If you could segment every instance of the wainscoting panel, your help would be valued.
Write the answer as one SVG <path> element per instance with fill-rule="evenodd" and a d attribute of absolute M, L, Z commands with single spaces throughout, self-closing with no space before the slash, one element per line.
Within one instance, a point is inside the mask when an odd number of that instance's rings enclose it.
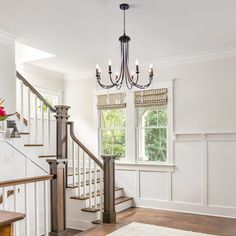
<path fill-rule="evenodd" d="M 139 186 L 138 180 L 137 177 L 136 171 L 128 170 L 116 170 L 116 181 L 118 186 L 123 187 L 124 187 L 125 192 L 129 195 L 133 196 L 137 196 L 137 186 Z"/>
<path fill-rule="evenodd" d="M 209 141 L 208 144 L 208 205 L 226 206 L 231 207 L 236 207 L 236 192 L 235 188 L 236 172 L 235 168 L 236 166 L 236 141 Z"/>
<path fill-rule="evenodd" d="M 174 153 L 175 159 L 175 164 L 176 166 L 175 171 L 172 175 L 172 200 L 177 202 L 194 203 L 201 204 L 202 202 L 202 158 L 201 143 L 196 141 L 192 141 L 188 142 L 175 142 L 175 149 Z"/>
<path fill-rule="evenodd" d="M 173 169 L 168 169 L 161 165 L 156 170 L 149 167 L 145 171 L 143 165 L 139 170 L 136 163 L 134 171 L 131 164 L 127 165 L 125 170 L 117 170 L 117 181 L 124 187 L 126 191 L 134 197 L 136 206 L 170 210 L 195 213 L 200 214 L 213 215 L 236 218 L 236 189 L 235 185 L 236 175 L 236 133 L 220 133 L 210 133 L 176 134 L 174 144 L 174 162 L 169 164 L 174 164 Z"/>
<path fill-rule="evenodd" d="M 140 171 L 140 197 L 142 198 L 151 199 L 168 200 L 168 173 L 162 172 L 152 172 Z M 149 186 L 151 185 L 152 187 Z"/>

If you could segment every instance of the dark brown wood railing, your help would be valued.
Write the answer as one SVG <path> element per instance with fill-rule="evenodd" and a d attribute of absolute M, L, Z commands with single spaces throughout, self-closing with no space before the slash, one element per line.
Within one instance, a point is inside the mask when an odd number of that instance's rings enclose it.
<path fill-rule="evenodd" d="M 42 176 L 31 177 L 16 179 L 5 181 L 1 181 L 0 183 L 0 187 L 5 187 L 18 185 L 31 183 L 38 182 L 42 181 L 51 180 L 53 179 L 53 175 L 46 175 Z"/>
<path fill-rule="evenodd" d="M 103 171 L 104 169 L 104 167 L 102 163 L 88 148 L 77 138 L 76 137 L 74 131 L 74 122 L 68 122 L 68 124 L 70 127 L 70 135 L 74 142 L 89 156 Z"/>
<path fill-rule="evenodd" d="M 23 82 L 23 84 L 31 90 L 31 92 L 37 96 L 39 100 L 41 100 L 44 104 L 46 106 L 50 109 L 51 112 L 55 113 L 56 111 L 56 109 L 41 95 L 27 80 L 18 72 L 16 72 L 16 75 L 19 80 Z"/>

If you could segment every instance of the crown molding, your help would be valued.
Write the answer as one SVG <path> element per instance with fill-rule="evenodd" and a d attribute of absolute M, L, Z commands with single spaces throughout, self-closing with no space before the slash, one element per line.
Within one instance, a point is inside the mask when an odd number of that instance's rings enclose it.
<path fill-rule="evenodd" d="M 3 42 L 10 42 L 14 41 L 13 42 L 18 38 L 20 38 L 16 35 L 2 30 L 0 30 L 0 41 Z"/>
<path fill-rule="evenodd" d="M 228 47 L 230 48 L 226 48 L 218 49 L 201 51 L 189 54 L 185 54 L 176 56 L 170 57 L 161 58 L 154 60 L 153 64 L 156 66 L 161 67 L 174 66 L 188 64 L 196 63 L 201 62 L 210 61 L 228 58 L 232 58 L 236 57 L 236 47 Z"/>
<path fill-rule="evenodd" d="M 227 48 L 218 49 L 210 50 L 204 50 L 192 53 L 174 56 L 170 57 L 166 57 L 158 58 L 150 60 L 148 61 L 152 62 L 153 66 L 157 68 L 173 66 L 177 66 L 181 65 L 198 63 L 223 59 L 230 58 L 235 58 L 236 56 L 236 47 L 229 47 Z M 76 74 L 66 74 L 65 76 L 65 80 L 73 80 L 88 79 L 95 78 L 93 71 L 89 70 L 91 71 L 80 71 L 80 73 Z M 146 60 L 142 62 L 142 66 L 146 67 L 150 66 L 149 65 Z"/>

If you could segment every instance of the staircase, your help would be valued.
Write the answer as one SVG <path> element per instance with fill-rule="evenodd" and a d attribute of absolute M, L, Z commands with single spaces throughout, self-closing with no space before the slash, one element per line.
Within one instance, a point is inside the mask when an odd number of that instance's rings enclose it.
<path fill-rule="evenodd" d="M 134 205 L 133 198 L 126 196 L 124 189 L 116 185 L 113 179 L 115 174 L 114 165 L 114 156 L 98 158 L 85 146 L 80 141 L 76 136 L 74 132 L 74 123 L 68 120 L 69 118 L 68 113 L 69 107 L 63 106 L 52 107 L 24 77 L 17 72 L 18 84 L 18 106 L 19 110 L 17 114 L 18 124 L 21 134 L 21 140 L 13 140 L 13 145 L 20 152 L 27 156 L 33 163 L 52 175 L 56 173 L 58 179 L 57 182 L 51 182 L 51 200 L 56 194 L 54 190 L 55 183 L 58 184 L 60 176 L 63 178 L 63 172 L 66 176 L 65 185 L 65 198 L 66 208 L 66 213 L 61 209 L 53 209 L 55 204 L 51 201 L 52 209 L 51 209 L 53 216 L 56 211 L 61 211 L 66 217 L 66 227 L 75 229 L 84 230 L 88 229 L 101 222 L 112 223 L 115 219 L 110 207 L 114 207 L 116 212 L 122 211 Z M 52 221 L 52 232 L 56 232 Z M 54 162 L 58 164 L 55 168 Z M 52 117 L 56 115 L 56 120 Z M 62 169 L 58 169 L 59 164 Z M 62 160 L 65 160 L 62 165 Z"/>

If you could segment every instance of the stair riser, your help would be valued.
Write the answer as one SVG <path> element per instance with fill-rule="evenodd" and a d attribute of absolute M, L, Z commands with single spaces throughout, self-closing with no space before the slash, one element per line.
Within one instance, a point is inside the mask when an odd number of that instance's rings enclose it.
<path fill-rule="evenodd" d="M 85 208 L 90 207 L 89 202 L 90 202 L 89 199 L 83 200 L 72 199 L 72 200 L 79 201 L 83 202 L 83 208 Z M 121 189 L 116 191 L 115 192 L 115 198 L 119 198 L 119 197 L 123 196 L 124 192 L 123 193 L 123 189 Z M 99 196 L 97 196 L 97 204 L 100 204 L 101 197 Z M 91 206 L 94 206 L 95 202 L 94 203 L 94 198 L 92 198 L 91 201 Z M 75 204 L 77 204 L 76 201 Z"/>
<path fill-rule="evenodd" d="M 121 203 L 117 205 L 116 204 L 115 210 L 116 208 L 116 212 L 119 212 L 134 206 L 134 203 L 132 199 L 130 200 L 129 200 L 125 202 Z"/>

